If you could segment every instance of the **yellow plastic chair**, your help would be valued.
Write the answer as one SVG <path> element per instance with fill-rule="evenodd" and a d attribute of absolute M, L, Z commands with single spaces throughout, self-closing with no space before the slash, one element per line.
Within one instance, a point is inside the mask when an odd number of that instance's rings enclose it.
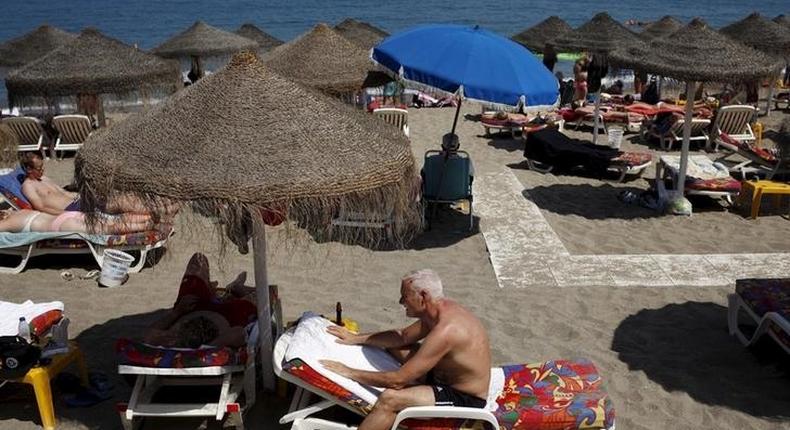
<path fill-rule="evenodd" d="M 744 181 L 741 196 L 750 194 L 744 191 L 751 189 L 751 218 L 755 219 L 758 217 L 761 201 L 763 194 L 770 195 L 774 195 L 775 203 L 776 207 L 780 204 L 782 195 L 790 195 L 790 184 L 768 180 L 759 180 L 755 181 Z"/>

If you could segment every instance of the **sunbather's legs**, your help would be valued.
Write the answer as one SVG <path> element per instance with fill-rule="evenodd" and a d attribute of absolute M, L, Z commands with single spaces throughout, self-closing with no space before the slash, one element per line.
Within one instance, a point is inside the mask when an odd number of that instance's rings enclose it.
<path fill-rule="evenodd" d="M 425 384 L 406 388 L 400 390 L 390 389 L 385 390 L 379 397 L 373 409 L 359 426 L 359 430 L 377 430 L 390 429 L 395 420 L 398 412 L 409 407 L 420 406 L 433 406 L 435 402 L 433 388 Z"/>
<path fill-rule="evenodd" d="M 100 219 L 99 222 L 92 226 L 87 225 L 84 214 L 80 212 L 64 212 L 53 221 L 51 227 L 51 231 L 82 232 L 104 234 L 120 234 L 150 230 L 153 226 L 150 216 L 141 214 L 126 214 L 118 216 L 110 216 Z"/>

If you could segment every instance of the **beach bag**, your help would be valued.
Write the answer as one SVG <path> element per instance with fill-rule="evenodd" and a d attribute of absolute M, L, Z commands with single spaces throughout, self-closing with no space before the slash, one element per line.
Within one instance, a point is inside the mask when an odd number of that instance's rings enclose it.
<path fill-rule="evenodd" d="M 28 343 L 24 338 L 17 336 L 0 336 L 0 380 L 18 379 L 25 376 L 29 369 L 36 365 L 41 355 L 41 350 L 37 347 Z"/>

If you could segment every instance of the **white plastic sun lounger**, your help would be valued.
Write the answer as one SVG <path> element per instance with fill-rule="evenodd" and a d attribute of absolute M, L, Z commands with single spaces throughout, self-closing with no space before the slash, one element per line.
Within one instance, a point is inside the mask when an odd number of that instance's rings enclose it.
<path fill-rule="evenodd" d="M 55 142 L 54 151 L 57 155 L 58 150 L 62 153 L 66 151 L 78 151 L 82 146 L 85 141 L 93 131 L 90 120 L 86 115 L 59 115 L 52 118 L 52 126 L 59 132 Z"/>
<path fill-rule="evenodd" d="M 373 115 L 398 128 L 404 133 L 406 137 L 409 137 L 408 112 L 407 110 L 398 108 L 379 108 L 372 111 Z"/>
<path fill-rule="evenodd" d="M 19 140 L 18 152 L 39 151 L 43 151 L 44 131 L 41 121 L 34 117 L 10 117 L 2 119 L 2 123 L 10 127 L 12 131 L 16 134 Z"/>

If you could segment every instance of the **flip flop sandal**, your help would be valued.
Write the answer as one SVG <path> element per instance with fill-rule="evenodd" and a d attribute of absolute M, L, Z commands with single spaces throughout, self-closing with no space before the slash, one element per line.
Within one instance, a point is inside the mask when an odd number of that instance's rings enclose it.
<path fill-rule="evenodd" d="M 88 374 L 89 384 L 97 391 L 101 393 L 107 393 L 112 390 L 114 386 L 106 374 L 98 372 L 92 372 Z"/>
<path fill-rule="evenodd" d="M 101 393 L 96 390 L 90 389 L 83 389 L 72 396 L 65 399 L 65 404 L 69 407 L 89 407 L 107 400 L 112 397 L 109 393 Z"/>
<path fill-rule="evenodd" d="M 65 281 L 70 281 L 74 279 L 75 277 L 75 275 L 69 271 L 64 271 L 60 273 L 61 278 Z"/>
<path fill-rule="evenodd" d="M 80 279 L 87 280 L 97 279 L 99 277 L 101 272 L 98 270 L 91 270 L 85 274 L 80 276 Z"/>

